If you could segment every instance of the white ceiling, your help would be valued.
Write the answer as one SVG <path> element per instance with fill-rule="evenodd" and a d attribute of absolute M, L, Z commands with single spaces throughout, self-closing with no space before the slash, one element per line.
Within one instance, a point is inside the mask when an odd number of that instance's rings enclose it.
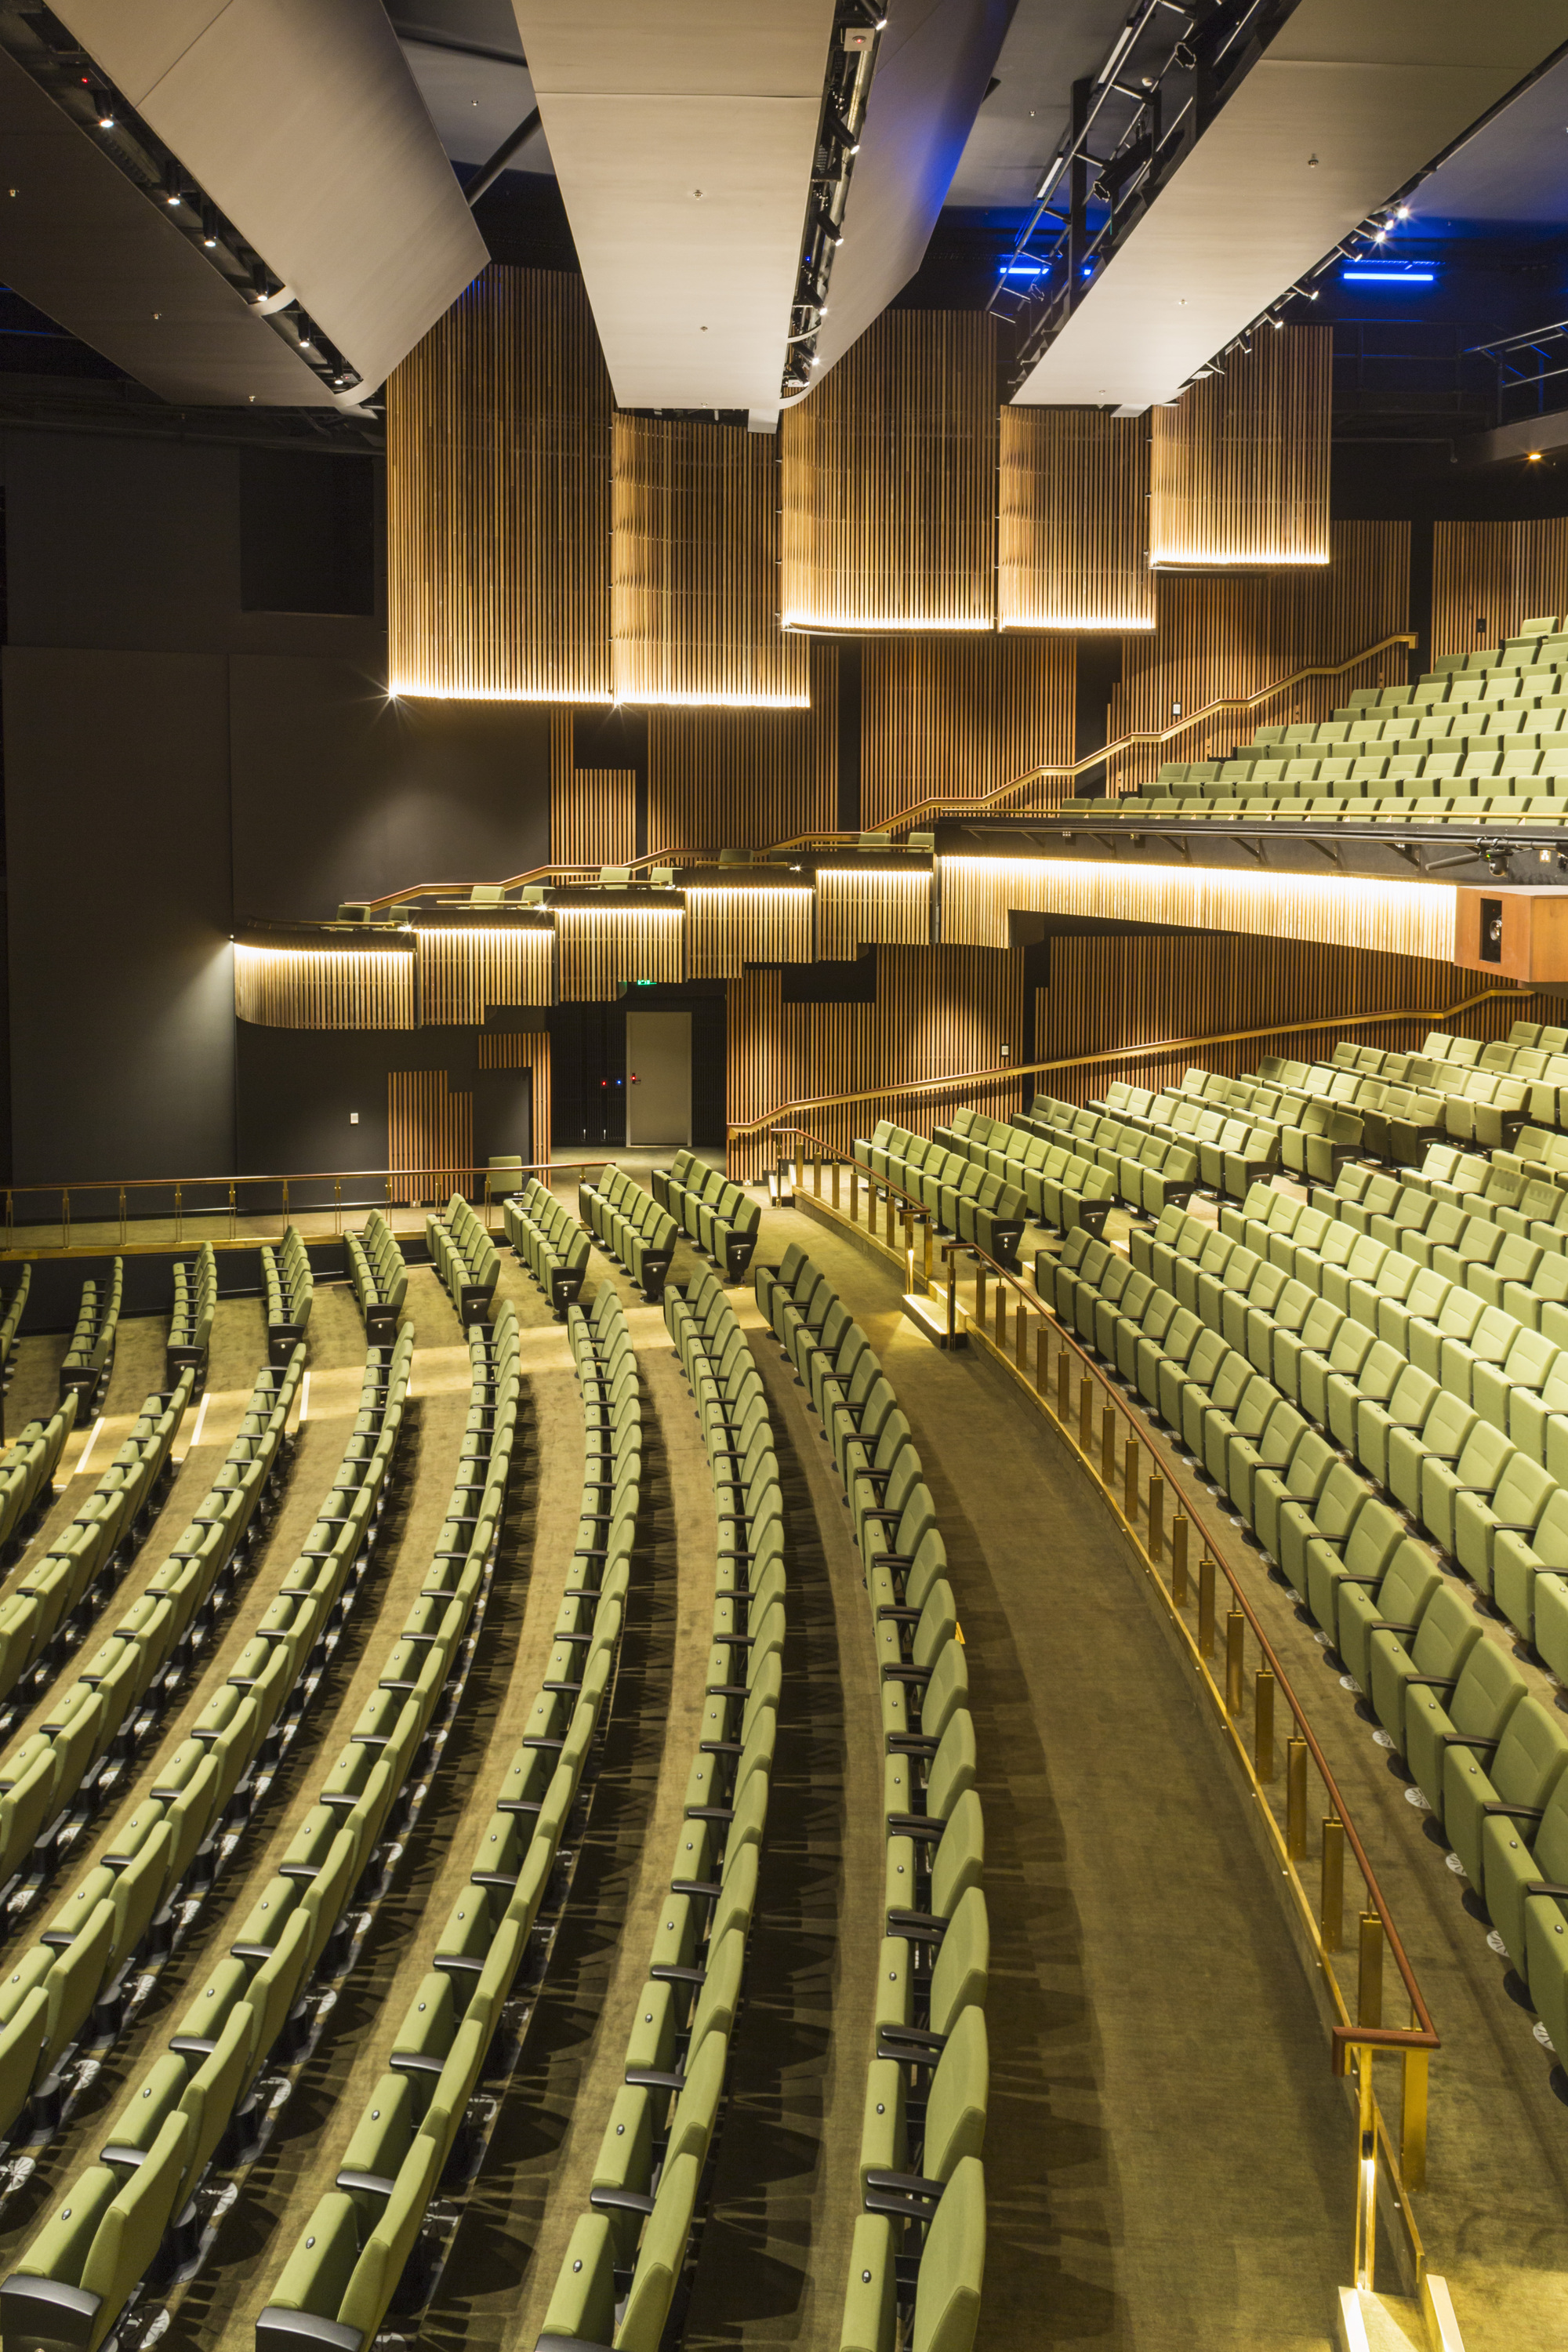
<path fill-rule="evenodd" d="M 1022 207 L 1032 204 L 1044 172 L 1058 151 L 1069 117 L 1072 82 L 1098 73 L 1127 16 L 1126 0 L 1018 0 L 993 71 L 998 85 L 982 102 L 952 179 L 947 202 L 963 207 Z M 1172 39 L 1180 20 L 1171 16 Z"/>
<path fill-rule="evenodd" d="M 1414 226 L 1436 229 L 1509 224 L 1563 229 L 1568 223 L 1568 58 L 1549 68 L 1501 112 L 1475 133 L 1415 191 L 1410 202 Z"/>
<path fill-rule="evenodd" d="M 57 0 L 57 12 L 121 92 L 298 299 L 363 378 L 359 396 L 376 388 L 489 259 L 380 0 Z"/>
<path fill-rule="evenodd" d="M 1102 272 L 1016 396 L 1022 404 L 1110 404 L 1140 408 L 1173 398 L 1184 382 L 1378 205 L 1562 44 L 1568 24 L 1561 0 L 1301 0 L 1282 30 Z"/>
<path fill-rule="evenodd" d="M 402 45 L 411 74 L 446 153 L 459 164 L 482 166 L 533 109 L 535 102 L 531 79 L 525 67 L 406 38 Z M 547 142 L 541 128 L 514 153 L 508 169 L 545 173 L 551 169 Z"/>
<path fill-rule="evenodd" d="M 777 409 L 833 22 L 833 0 L 774 0 L 765 7 L 693 0 L 514 0 L 516 19 L 616 401 L 622 407 Z"/>

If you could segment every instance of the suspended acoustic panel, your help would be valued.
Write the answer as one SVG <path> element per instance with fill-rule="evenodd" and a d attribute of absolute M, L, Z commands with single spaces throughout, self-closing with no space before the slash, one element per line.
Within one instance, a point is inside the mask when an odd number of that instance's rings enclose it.
<path fill-rule="evenodd" d="M 387 1187 L 393 1201 L 406 1203 L 442 1203 L 457 1190 L 468 1191 L 473 1161 L 473 1093 L 452 1091 L 445 1070 L 388 1073 L 388 1168 L 404 1174 L 401 1183 L 395 1173 Z"/>
<path fill-rule="evenodd" d="M 1008 911 L 1030 911 L 1294 940 L 1452 961 L 1456 933 L 1456 891 L 1452 886 L 1342 877 L 1296 877 L 1091 862 L 944 856 L 939 860 L 942 937 L 946 943 L 1005 949 L 1009 943 Z"/>
<path fill-rule="evenodd" d="M 783 622 L 786 628 L 867 633 L 887 630 L 990 630 L 995 620 L 995 481 L 998 438 L 994 321 L 980 312 L 894 310 L 879 319 L 809 395 L 785 412 L 781 424 Z"/>
<path fill-rule="evenodd" d="M 1074 742 L 1075 647 L 1068 638 L 1018 637 L 882 639 L 867 642 L 861 652 L 860 818 L 867 829 L 890 827 L 930 799 L 953 803 L 993 793 L 1037 765 L 1071 762 Z M 1064 779 L 1054 779 L 1026 787 L 1005 803 L 1009 813 L 1042 814 L 1057 806 L 1072 788 Z"/>
<path fill-rule="evenodd" d="M 392 693 L 467 698 L 604 702 L 611 699 L 608 569 L 610 423 L 609 385 L 581 280 L 574 276 L 491 266 L 392 375 L 387 394 L 387 492 L 389 677 Z"/>
<path fill-rule="evenodd" d="M 237 943 L 235 949 L 234 980 L 236 1017 L 254 1024 L 279 1028 L 320 1030 L 403 1030 L 416 1027 L 415 958 L 405 949 L 382 950 L 258 947 Z"/>
<path fill-rule="evenodd" d="M 416 931 L 421 1026 L 472 1025 L 483 1023 L 488 1009 L 550 1004 L 553 999 L 554 934 L 548 923 L 530 924 L 506 929 L 420 929 Z"/>
<path fill-rule="evenodd" d="M 636 771 L 573 770 L 564 781 L 552 781 L 551 816 L 552 861 L 554 865 L 586 868 L 631 864 L 636 855 Z"/>
<path fill-rule="evenodd" d="M 1191 383 L 1174 405 L 1152 409 L 1148 555 L 1152 565 L 1205 569 L 1324 564 L 1329 561 L 1329 484 L 1332 328 L 1310 326 L 1258 331 L 1249 353 L 1233 351 L 1219 363 L 1223 370 Z"/>
<path fill-rule="evenodd" d="M 1518 634 L 1524 620 L 1550 615 L 1559 621 L 1568 609 L 1568 519 L 1521 521 L 1438 521 L 1434 524 L 1431 650 L 1434 658 L 1478 650 Z"/>
<path fill-rule="evenodd" d="M 555 912 L 560 957 L 560 993 L 562 1002 L 606 1000 L 615 997 L 621 985 L 632 981 L 679 982 L 683 976 L 684 907 L 676 905 L 557 905 Z"/>
<path fill-rule="evenodd" d="M 1155 631 L 1125 641 L 1121 682 L 1112 689 L 1107 716 L 1110 740 L 1141 731 L 1167 738 L 1121 755 L 1110 763 L 1112 791 L 1153 778 L 1162 761 L 1197 761 L 1224 756 L 1262 725 L 1325 720 L 1355 689 L 1405 681 L 1408 652 L 1401 645 L 1329 677 L 1300 678 L 1303 668 L 1334 667 L 1409 626 L 1410 534 L 1407 522 L 1334 522 L 1331 533 L 1331 561 L 1326 567 L 1248 577 L 1160 577 Z M 1277 688 L 1248 709 L 1194 716 L 1220 699 L 1241 699 Z"/>
<path fill-rule="evenodd" d="M 931 940 L 931 873 L 924 865 L 916 865 L 902 870 L 879 870 L 873 867 L 819 867 L 816 877 L 817 912 L 817 954 L 823 961 L 852 961 L 864 944 L 924 945 Z"/>
<path fill-rule="evenodd" d="M 880 1115 L 928 1134 L 964 1097 L 960 1089 L 920 1098 L 879 1092 L 900 1081 L 939 1079 L 1026 1059 L 1029 1039 L 1024 996 L 1024 959 L 961 948 L 883 948 L 877 956 L 877 992 L 872 1003 L 784 1004 L 777 971 L 749 971 L 728 985 L 727 1105 L 731 1129 L 778 1111 L 842 1150 L 870 1131 Z M 774 1161 L 779 1152 L 765 1130 L 731 1142 L 731 1173 L 753 1181 Z M 834 1108 L 790 1108 L 816 1097 L 848 1093 L 864 1098 Z M 1024 1096 L 1022 1084 L 1016 1097 L 986 1096 L 987 1110 L 1004 1118 Z"/>
<path fill-rule="evenodd" d="M 655 849 L 692 853 L 723 846 L 763 847 L 809 833 L 835 830 L 837 821 L 837 647 L 816 643 L 809 647 L 809 709 L 708 711 L 654 709 L 648 719 L 649 798 L 648 841 Z"/>
<path fill-rule="evenodd" d="M 1001 629 L 1139 632 L 1155 625 L 1154 583 L 1149 562 L 1150 428 L 1146 418 L 1120 419 L 1100 410 L 1005 407 L 1000 413 L 997 580 L 998 625 Z"/>
<path fill-rule="evenodd" d="M 810 962 L 813 955 L 815 893 L 808 887 L 743 884 L 695 886 L 686 889 L 686 976 L 692 979 L 739 976 L 746 963 Z"/>
<path fill-rule="evenodd" d="M 805 707 L 809 704 L 808 646 L 782 632 L 778 617 L 778 470 L 773 436 L 711 423 L 657 419 L 616 414 L 614 419 L 612 615 L 614 676 L 616 699 L 637 704 Z"/>

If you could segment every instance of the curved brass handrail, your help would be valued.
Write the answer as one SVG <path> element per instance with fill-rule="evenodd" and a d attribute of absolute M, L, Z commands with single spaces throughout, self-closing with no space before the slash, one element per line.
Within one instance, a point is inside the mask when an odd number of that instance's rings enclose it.
<path fill-rule="evenodd" d="M 1533 1001 L 1535 992 L 1527 988 L 1489 987 L 1437 1012 L 1415 1007 L 1359 1015 L 1342 1014 L 1275 1024 L 1268 1028 L 1134 1045 L 1031 1064 L 1006 1064 L 982 1070 L 907 1081 L 838 1095 L 796 1099 L 779 1105 L 753 1120 L 728 1125 L 729 1142 L 740 1142 L 791 1116 L 828 1108 L 848 1108 L 863 1102 L 943 1095 L 961 1090 L 984 1091 L 1031 1076 L 1131 1059 L 1152 1060 L 1167 1055 L 1275 1037 L 1298 1036 L 1326 1029 L 1346 1029 L 1403 1022 L 1425 1021 L 1434 1028 L 1491 999 L 1504 997 L 1521 1003 Z"/>
<path fill-rule="evenodd" d="M 1248 696 L 1219 698 L 1160 730 L 1132 732 L 1072 763 L 1046 763 L 1034 767 L 986 795 L 960 801 L 925 800 L 883 821 L 877 830 L 889 833 L 919 824 L 924 818 L 947 813 L 968 815 L 992 807 L 1039 780 L 1077 778 L 1134 748 L 1165 744 L 1225 711 L 1247 712 L 1309 680 L 1340 677 L 1396 646 L 1415 646 L 1419 641 L 1413 632 L 1395 632 L 1338 664 L 1306 666 Z M 597 878 L 599 866 L 546 865 L 507 878 L 500 887 L 508 890 L 538 882 L 563 885 Z M 764 855 L 776 856 L 796 849 L 858 847 L 859 832 L 806 833 L 772 845 Z M 372 910 L 432 895 L 468 889 L 472 885 L 451 881 L 422 884 L 360 902 Z M 669 846 L 625 861 L 628 871 L 705 859 L 710 853 L 706 848 Z"/>

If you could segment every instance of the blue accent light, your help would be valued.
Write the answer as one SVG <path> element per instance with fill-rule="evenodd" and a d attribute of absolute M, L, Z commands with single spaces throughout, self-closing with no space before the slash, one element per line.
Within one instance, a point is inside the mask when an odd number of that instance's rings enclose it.
<path fill-rule="evenodd" d="M 1426 267 L 1363 265 L 1345 267 L 1341 273 L 1342 282 L 1373 284 L 1387 286 L 1430 285 L 1436 282 L 1436 269 Z"/>

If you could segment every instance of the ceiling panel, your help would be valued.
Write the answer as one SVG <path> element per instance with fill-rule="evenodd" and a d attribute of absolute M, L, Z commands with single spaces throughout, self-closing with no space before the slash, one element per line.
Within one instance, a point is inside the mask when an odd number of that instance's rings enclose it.
<path fill-rule="evenodd" d="M 997 86 L 981 104 L 954 173 L 948 202 L 963 207 L 1023 207 L 1031 204 L 1045 171 L 1058 150 L 1069 119 L 1072 81 L 1098 73 L 1126 18 L 1126 0 L 1018 0 L 994 69 Z"/>
<path fill-rule="evenodd" d="M 1367 215 L 1557 49 L 1566 30 L 1561 0 L 1500 0 L 1483 11 L 1462 0 L 1385 0 L 1372 9 L 1354 0 L 1302 0 L 1276 39 L 1112 257 L 1016 396 L 1023 403 L 1143 405 L 1173 398 L 1184 383 Z"/>
<path fill-rule="evenodd" d="M 403 47 L 413 79 L 447 154 L 457 163 L 478 167 L 486 162 L 535 106 L 531 79 L 523 66 L 416 40 L 404 40 Z M 515 153 L 510 169 L 537 172 L 549 170 L 548 150 L 541 130 Z"/>

